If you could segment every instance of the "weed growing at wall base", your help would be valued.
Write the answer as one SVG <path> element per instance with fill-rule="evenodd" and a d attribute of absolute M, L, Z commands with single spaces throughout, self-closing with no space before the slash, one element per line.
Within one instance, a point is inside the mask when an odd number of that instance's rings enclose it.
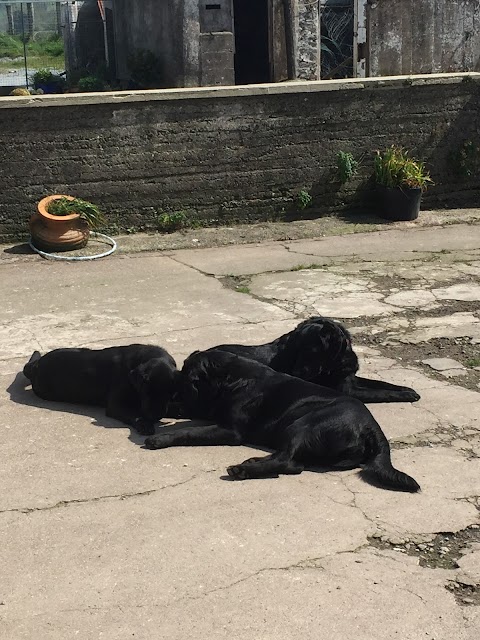
<path fill-rule="evenodd" d="M 311 195 L 304 189 L 303 189 L 298 192 L 296 200 L 297 200 L 297 205 L 300 210 L 303 210 L 307 208 L 311 205 L 313 199 Z"/>
<path fill-rule="evenodd" d="M 352 178 L 356 174 L 358 169 L 359 163 L 350 152 L 346 152 L 340 151 L 337 155 L 337 162 L 338 174 L 341 184 L 344 184 Z"/>
<path fill-rule="evenodd" d="M 195 228 L 199 226 L 199 222 L 195 216 L 190 216 L 184 211 L 178 211 L 174 212 L 165 212 L 158 215 L 156 220 L 156 224 L 158 231 L 168 233 L 173 233 L 173 232 L 188 228 Z"/>

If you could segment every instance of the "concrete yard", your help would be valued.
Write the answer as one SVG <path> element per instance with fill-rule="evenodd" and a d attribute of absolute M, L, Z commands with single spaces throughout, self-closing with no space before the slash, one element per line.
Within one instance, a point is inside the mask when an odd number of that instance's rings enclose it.
<path fill-rule="evenodd" d="M 97 262 L 61 263 L 6 251 L 0 257 L 1 494 L 0 499 L 0 637 L 13 640 L 123 639 L 270 640 L 478 640 L 480 628 L 480 224 L 452 224 L 329 237 L 210 248 L 119 254 Z M 392 443 L 393 464 L 419 481 L 423 492 L 414 495 L 385 491 L 365 483 L 357 472 L 304 472 L 300 475 L 243 482 L 225 480 L 226 467 L 253 455 L 248 447 L 181 448 L 153 451 L 142 449 L 143 438 L 93 408 L 46 403 L 35 397 L 20 371 L 32 351 L 65 346 L 104 346 L 142 342 L 162 344 L 179 363 L 192 351 L 224 342 L 258 343 L 273 339 L 315 313 L 341 318 L 350 329 L 361 364 L 360 374 L 414 387 L 422 396 L 418 403 L 369 406 Z"/>

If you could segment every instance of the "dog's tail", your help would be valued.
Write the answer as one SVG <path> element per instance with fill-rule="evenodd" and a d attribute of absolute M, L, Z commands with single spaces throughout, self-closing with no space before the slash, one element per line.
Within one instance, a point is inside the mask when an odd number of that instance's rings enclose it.
<path fill-rule="evenodd" d="M 387 440 L 379 427 L 380 433 L 371 435 L 376 436 L 373 448 L 373 456 L 366 462 L 362 464 L 362 468 L 367 474 L 372 475 L 375 480 L 382 486 L 388 489 L 415 493 L 420 490 L 420 485 L 410 476 L 394 468 L 391 461 L 390 448 Z"/>
<path fill-rule="evenodd" d="M 37 369 L 37 364 L 41 357 L 40 351 L 34 351 L 28 362 L 24 365 L 23 371 L 24 375 L 31 381 L 32 381 L 36 367 Z"/>

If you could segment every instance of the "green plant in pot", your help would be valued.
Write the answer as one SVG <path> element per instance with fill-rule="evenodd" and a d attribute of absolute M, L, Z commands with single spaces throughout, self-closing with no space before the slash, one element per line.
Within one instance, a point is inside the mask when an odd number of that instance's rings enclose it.
<path fill-rule="evenodd" d="M 78 214 L 81 219 L 85 220 L 89 227 L 93 229 L 97 228 L 105 223 L 105 218 L 97 206 L 87 201 L 77 198 L 70 198 L 63 196 L 50 202 L 47 208 L 48 213 L 55 216 L 68 216 L 74 214 Z"/>
<path fill-rule="evenodd" d="M 41 89 L 45 94 L 62 93 L 64 92 L 66 84 L 66 79 L 61 75 L 50 70 L 50 69 L 45 68 L 37 70 L 33 75 L 31 79 L 35 90 Z"/>
<path fill-rule="evenodd" d="M 386 219 L 399 221 L 412 220 L 418 218 L 422 194 L 433 182 L 423 162 L 410 157 L 406 149 L 393 145 L 382 152 L 376 151 L 374 163 L 375 179 L 379 200 L 379 214 Z"/>
<path fill-rule="evenodd" d="M 96 205 L 81 199 L 63 195 L 52 195 L 44 198 L 37 204 L 37 211 L 32 216 L 29 223 L 33 244 L 36 248 L 47 252 L 64 251 L 82 248 L 87 244 L 91 229 L 96 229 L 105 222 L 104 216 Z"/>

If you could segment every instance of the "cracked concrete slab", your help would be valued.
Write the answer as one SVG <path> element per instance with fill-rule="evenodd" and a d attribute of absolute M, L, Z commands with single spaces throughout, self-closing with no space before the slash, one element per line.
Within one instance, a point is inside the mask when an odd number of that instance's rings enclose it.
<path fill-rule="evenodd" d="M 193 267 L 201 272 L 218 276 L 237 275 L 248 275 L 271 271 L 286 270 L 314 262 L 307 255 L 303 256 L 296 253 L 292 253 L 286 248 L 277 243 L 229 247 L 227 252 L 224 247 L 199 250 L 179 250 L 170 254 L 175 260 Z M 319 261 L 327 265 L 331 260 Z"/>
<path fill-rule="evenodd" d="M 342 318 L 354 318 L 364 316 L 373 316 L 390 314 L 398 312 L 398 308 L 383 302 L 384 297 L 380 292 L 371 291 L 371 284 L 364 278 L 347 277 L 333 273 L 324 269 L 307 269 L 290 273 L 261 275 L 254 277 L 250 288 L 253 294 L 262 298 L 274 301 L 283 308 L 292 309 L 297 313 L 305 312 Z"/>
<path fill-rule="evenodd" d="M 63 264 L 46 261 L 40 264 L 33 263 L 27 273 L 20 263 L 2 265 L 3 275 L 0 285 L 0 297 L 6 302 L 0 309 L 0 357 L 27 356 L 35 349 L 47 350 L 71 344 L 85 345 L 104 337 L 112 342 L 126 338 L 146 342 L 151 335 L 162 342 L 162 333 L 238 322 L 257 322 L 288 319 L 293 316 L 289 312 L 225 289 L 219 281 L 205 276 L 169 258 L 157 256 L 147 257 L 119 258 L 103 263 L 101 269 L 94 263 Z"/>
<path fill-rule="evenodd" d="M 418 447 L 411 449 L 394 450 L 392 457 L 394 466 L 415 477 L 423 489 L 415 501 L 409 500 L 407 494 L 395 493 L 385 498 L 385 494 L 374 490 L 362 480 L 358 474 L 350 474 L 344 479 L 345 485 L 355 494 L 355 503 L 369 520 L 376 523 L 379 532 L 411 539 L 425 534 L 445 531 L 458 532 L 479 519 L 476 506 L 461 498 L 471 495 L 480 495 L 480 459 L 467 460 L 461 453 L 445 447 Z"/>
<path fill-rule="evenodd" d="M 319 629 L 327 629 L 333 640 L 380 638 L 477 640 L 480 630 L 478 599 L 478 548 L 458 543 L 460 532 L 480 522 L 480 401 L 476 341 L 480 336 L 478 290 L 480 227 L 467 225 L 423 229 L 410 225 L 407 231 L 399 229 L 345 237 L 166 254 L 122 255 L 95 263 L 60 264 L 22 256 L 0 262 L 0 428 L 1 432 L 0 561 L 0 635 L 17 640 L 63 640 L 71 637 L 121 639 L 134 636 L 154 640 L 166 636 L 183 640 L 194 632 L 199 640 L 222 638 L 318 639 Z M 20 371 L 30 351 L 68 345 L 100 347 L 142 341 L 165 345 L 180 363 L 191 351 L 226 342 L 257 344 L 277 338 L 313 312 L 347 318 L 360 359 L 360 375 L 416 388 L 422 396 L 418 403 L 369 405 L 391 442 L 393 464 L 418 479 L 423 491 L 415 496 L 385 491 L 366 483 L 359 471 L 308 470 L 300 475 L 237 483 L 224 479 L 226 467 L 257 453 L 249 447 L 203 447 L 148 451 L 141 448 L 143 439 L 94 408 L 46 403 L 34 397 Z M 442 532 L 452 532 L 460 552 L 457 569 L 429 569 L 393 545 L 430 540 Z M 441 357 L 453 358 L 468 373 L 453 383 L 421 362 Z M 246 275 L 243 294 L 231 288 L 236 282 L 211 276 Z M 380 550 L 371 542 L 379 538 L 390 550 Z"/>
<path fill-rule="evenodd" d="M 345 235 L 333 242 L 328 238 L 317 240 L 300 240 L 291 242 L 287 244 L 291 251 L 300 253 L 327 257 L 340 256 L 351 256 L 357 258 L 363 258 L 372 255 L 378 260 L 416 259 L 418 252 L 441 252 L 441 251 L 478 249 L 480 244 L 480 230 L 479 226 L 455 225 L 438 229 L 419 229 L 412 233 L 410 229 L 406 230 L 393 230 L 387 233 L 379 231 L 366 234 Z"/>
<path fill-rule="evenodd" d="M 431 358 L 421 361 L 425 364 L 429 366 L 436 371 L 443 372 L 447 370 L 458 369 L 465 369 L 465 367 L 460 363 L 450 358 Z"/>

